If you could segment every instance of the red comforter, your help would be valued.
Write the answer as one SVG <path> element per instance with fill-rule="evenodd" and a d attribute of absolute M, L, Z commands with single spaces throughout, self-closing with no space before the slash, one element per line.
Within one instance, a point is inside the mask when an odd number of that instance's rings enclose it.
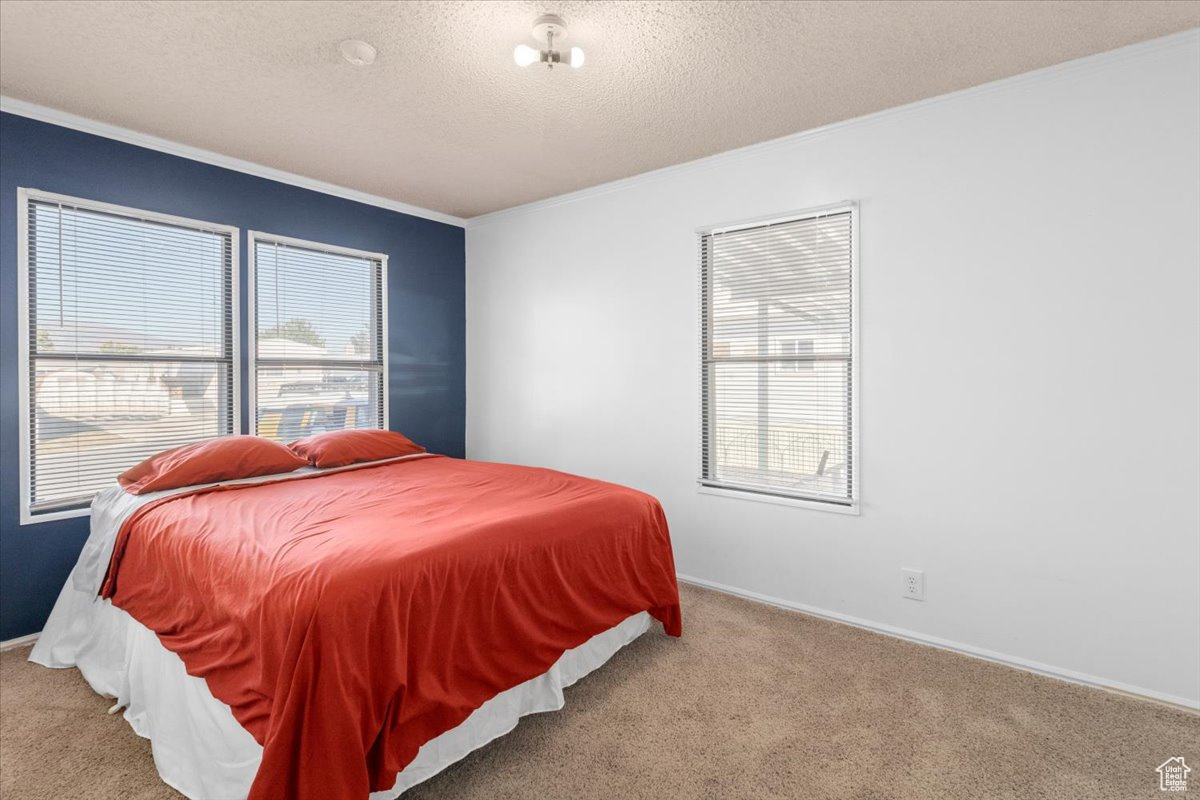
<path fill-rule="evenodd" d="M 666 519 L 656 499 L 628 488 L 541 469 L 431 457 L 265 484 L 220 488 L 172 497 L 142 507 L 122 526 L 102 594 L 157 634 L 263 746 L 263 758 L 249 797 L 255 800 L 364 799 L 369 791 L 387 789 L 423 743 L 454 727 L 490 697 L 545 672 L 564 652 L 640 611 L 649 610 L 672 636 L 681 633 L 681 617 Z"/>

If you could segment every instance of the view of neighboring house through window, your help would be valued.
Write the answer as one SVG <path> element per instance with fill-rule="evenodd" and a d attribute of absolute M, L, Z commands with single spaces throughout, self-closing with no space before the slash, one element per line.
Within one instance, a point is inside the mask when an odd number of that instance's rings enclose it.
<path fill-rule="evenodd" d="M 814 365 L 811 359 L 792 358 L 796 356 L 810 356 L 815 352 L 813 339 L 781 339 L 780 344 L 780 354 L 785 358 L 776 364 L 780 371 L 810 371 Z"/>
<path fill-rule="evenodd" d="M 702 324 L 702 485 L 846 505 L 855 504 L 853 380 L 853 206 L 773 221 L 708 230 L 701 234 Z"/>
<path fill-rule="evenodd" d="M 22 377 L 23 406 L 22 518 L 86 508 L 96 491 L 114 484 L 115 476 L 156 452 L 192 441 L 236 432 L 236 409 L 234 276 L 237 229 L 28 190 L 21 190 L 22 308 L 29 309 L 22 323 L 24 366 Z"/>
<path fill-rule="evenodd" d="M 283 442 L 327 430 L 386 427 L 386 387 L 385 286 L 386 256 L 252 232 L 250 238 L 253 301 L 251 329 L 254 333 L 252 375 L 254 403 L 254 433 Z"/>

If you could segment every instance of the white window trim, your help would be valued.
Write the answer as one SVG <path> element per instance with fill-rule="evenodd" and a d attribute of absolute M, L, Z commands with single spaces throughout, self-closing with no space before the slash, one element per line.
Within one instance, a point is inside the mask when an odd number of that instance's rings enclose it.
<path fill-rule="evenodd" d="M 739 489 L 712 485 L 701 478 L 696 479 L 697 493 L 720 497 L 746 500 L 840 514 L 861 515 L 861 474 L 862 470 L 860 410 L 861 384 L 860 378 L 862 358 L 859 331 L 860 287 L 859 204 L 855 201 L 847 201 L 797 210 L 699 227 L 693 232 L 698 236 L 722 233 L 787 221 L 793 221 L 849 212 L 851 217 L 851 451 L 853 467 L 851 475 L 851 502 L 843 503 L 780 495 L 751 488 Z M 696 395 L 703 403 L 703 281 L 697 281 L 696 326 L 701 332 L 698 357 L 701 367 L 696 374 Z M 701 411 L 698 428 L 697 474 L 703 475 L 704 416 Z"/>
<path fill-rule="evenodd" d="M 248 418 L 249 430 L 252 435 L 257 435 L 257 401 L 256 394 L 257 344 L 255 243 L 260 242 L 271 242 L 341 255 L 373 259 L 381 261 L 381 283 L 382 365 L 382 429 L 389 430 L 390 408 L 390 392 L 389 357 L 390 349 L 388 319 L 388 254 L 372 252 L 252 230 L 247 233 L 247 302 L 248 310 L 247 333 Z"/>
<path fill-rule="evenodd" d="M 857 503 L 848 505 L 780 495 L 774 495 L 758 491 L 733 489 L 708 485 L 698 481 L 696 491 L 700 494 L 806 509 L 838 514 L 858 516 L 862 513 Z"/>
<path fill-rule="evenodd" d="M 22 187 L 18 189 L 18 295 L 18 379 L 20 431 L 19 440 L 20 454 L 19 477 L 20 486 L 19 525 L 26 525 L 56 520 L 88 516 L 91 508 L 72 509 L 32 513 L 32 473 L 31 454 L 33 433 L 30 422 L 29 391 L 29 332 L 30 314 L 28 244 L 28 206 L 31 201 L 69 204 L 77 207 L 149 221 L 224 233 L 230 235 L 232 272 L 231 281 L 232 392 L 233 396 L 232 418 L 234 432 L 241 432 L 241 366 L 239 329 L 240 309 L 239 228 L 231 226 Z"/>

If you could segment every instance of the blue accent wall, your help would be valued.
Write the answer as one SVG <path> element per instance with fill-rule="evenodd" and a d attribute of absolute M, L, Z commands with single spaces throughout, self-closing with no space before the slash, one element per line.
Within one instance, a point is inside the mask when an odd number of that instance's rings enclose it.
<path fill-rule="evenodd" d="M 459 227 L 415 217 L 9 114 L 0 114 L 0 641 L 40 630 L 88 534 L 87 517 L 19 525 L 18 268 L 17 189 L 24 187 L 240 227 L 241 297 L 246 298 L 246 231 L 254 230 L 387 254 L 390 393 L 389 425 L 436 452 L 463 457 L 465 417 L 465 232 Z M 243 393 L 243 431 L 247 429 L 248 411 Z M 241 323 L 244 332 L 248 312 L 242 302 Z M 243 392 L 247 385 L 243 336 Z"/>

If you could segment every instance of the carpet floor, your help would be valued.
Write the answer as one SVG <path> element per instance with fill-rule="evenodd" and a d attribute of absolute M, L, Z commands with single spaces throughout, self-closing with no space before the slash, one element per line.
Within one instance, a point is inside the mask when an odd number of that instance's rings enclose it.
<path fill-rule="evenodd" d="M 938 800 L 942 798 L 1124 800 L 1161 797 L 1155 767 L 1179 754 L 1200 767 L 1200 714 L 1066 683 L 690 586 L 683 586 L 685 636 L 674 641 L 653 630 L 569 691 L 563 712 L 526 717 L 516 730 L 404 795 L 404 800 L 466 800 L 755 799 Z M 104 714 L 110 702 L 94 694 L 76 670 L 51 670 L 27 663 L 27 647 L 0 656 L 0 795 L 7 800 L 168 800 L 182 797 L 158 781 L 147 742 L 136 736 L 120 716 Z"/>

